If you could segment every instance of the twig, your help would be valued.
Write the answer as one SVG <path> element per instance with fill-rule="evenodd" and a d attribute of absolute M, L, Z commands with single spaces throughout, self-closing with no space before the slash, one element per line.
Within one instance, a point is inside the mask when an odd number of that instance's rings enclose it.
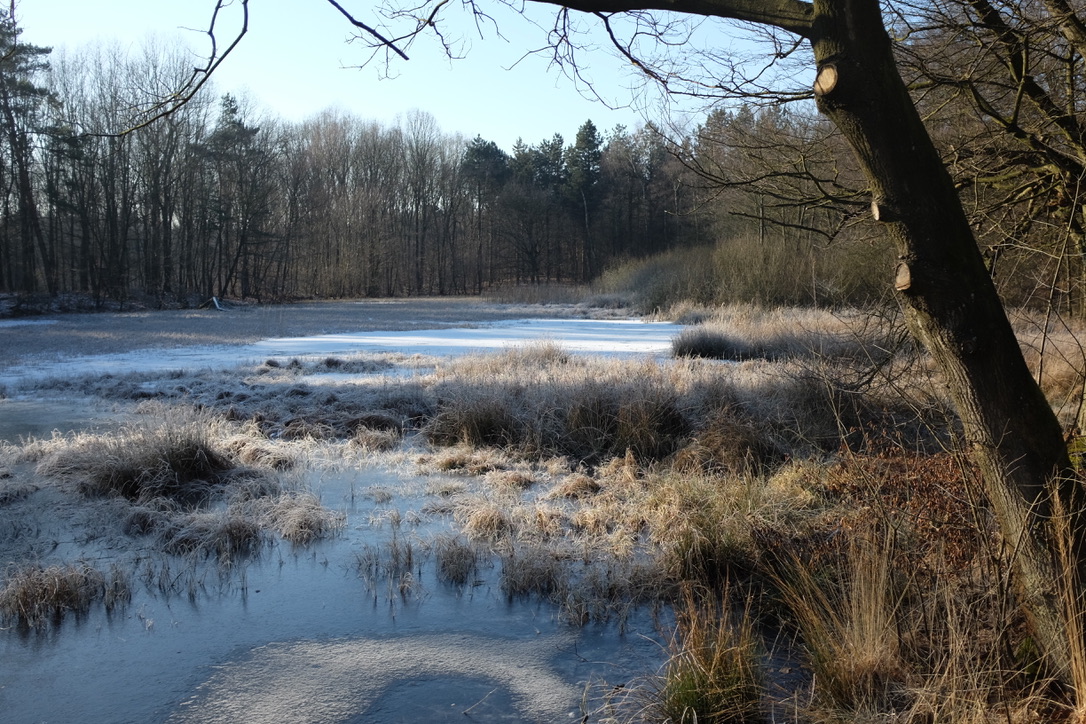
<path fill-rule="evenodd" d="M 480 705 L 484 701 L 491 695 L 498 690 L 499 687 L 494 689 L 489 692 L 477 702 L 463 711 L 461 714 L 468 715 L 470 711 Z"/>

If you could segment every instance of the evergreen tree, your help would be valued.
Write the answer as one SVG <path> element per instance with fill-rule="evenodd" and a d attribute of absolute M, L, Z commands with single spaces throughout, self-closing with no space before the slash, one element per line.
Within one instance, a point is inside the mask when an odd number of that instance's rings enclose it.
<path fill-rule="evenodd" d="M 48 90 L 36 84 L 36 77 L 48 67 L 47 58 L 52 49 L 22 43 L 19 39 L 21 33 L 9 11 L 0 10 L 0 121 L 3 125 L 4 149 L 5 156 L 0 173 L 0 187 L 6 190 L 0 215 L 2 222 L 0 229 L 0 285 L 6 288 L 27 292 L 37 291 L 43 281 L 51 295 L 57 290 L 55 254 L 42 232 L 33 177 L 34 147 L 41 123 L 40 110 L 49 96 Z"/>

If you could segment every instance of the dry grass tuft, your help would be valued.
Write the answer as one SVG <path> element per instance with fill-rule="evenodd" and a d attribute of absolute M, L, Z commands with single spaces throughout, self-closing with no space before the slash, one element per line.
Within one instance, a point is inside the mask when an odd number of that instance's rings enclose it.
<path fill-rule="evenodd" d="M 193 513 L 171 520 L 170 527 L 162 532 L 160 536 L 164 550 L 172 554 L 215 557 L 220 565 L 228 566 L 238 560 L 252 555 L 258 551 L 267 539 L 259 523 L 254 517 L 232 509 L 222 511 Z"/>
<path fill-rule="evenodd" d="M 0 507 L 8 505 L 28 497 L 39 489 L 36 485 L 27 482 L 13 480 L 9 474 L 7 477 L 0 475 Z"/>
<path fill-rule="evenodd" d="M 673 453 L 689 430 L 690 426 L 674 398 L 668 395 L 649 395 L 622 403 L 617 410 L 615 439 L 610 449 L 614 452 L 625 450 L 631 451 L 639 459 L 661 459 Z"/>
<path fill-rule="evenodd" d="M 426 494 L 443 498 L 450 498 L 464 494 L 468 489 L 467 485 L 463 482 L 459 480 L 438 480 L 428 483 L 425 492 Z"/>
<path fill-rule="evenodd" d="M 536 595 L 546 598 L 561 598 L 570 585 L 569 570 L 550 548 L 542 547 L 517 548 L 503 557 L 500 581 L 501 590 L 508 596 L 513 597 Z"/>
<path fill-rule="evenodd" d="M 505 471 L 495 471 L 485 474 L 484 479 L 485 483 L 499 490 L 518 492 L 528 490 L 537 482 L 535 476 L 528 470 L 507 470 Z"/>
<path fill-rule="evenodd" d="M 481 390 L 477 395 L 448 400 L 441 403 L 437 412 L 424 428 L 425 436 L 433 443 L 439 445 L 500 446 L 512 445 L 521 437 L 517 418 L 510 409 L 510 401 L 504 399 L 497 393 L 487 394 Z"/>
<path fill-rule="evenodd" d="M 513 465 L 512 461 L 498 450 L 488 449 L 479 450 L 467 445 L 459 445 L 451 449 L 446 450 L 434 456 L 421 458 L 419 462 L 424 467 L 431 467 L 439 472 L 454 473 L 460 473 L 468 475 L 483 475 L 487 473 L 508 469 Z"/>
<path fill-rule="evenodd" d="M 727 593 L 719 600 L 707 592 L 696 592 L 687 586 L 676 609 L 676 628 L 671 644 L 670 656 L 661 676 L 651 681 L 647 690 L 649 700 L 645 710 L 651 720 L 679 723 L 738 724 L 766 721 L 762 712 L 763 676 L 759 660 L 760 646 L 748 608 L 733 613 Z"/>
<path fill-rule="evenodd" d="M 902 707 L 907 703 L 908 673 L 904 662 L 899 614 L 904 594 L 894 577 L 889 540 L 860 537 L 854 540 L 845 562 L 832 577 L 818 577 L 806 561 L 795 559 L 785 569 L 778 583 L 785 602 L 799 626 L 816 680 L 815 694 L 823 705 L 854 713 L 874 713 Z"/>
<path fill-rule="evenodd" d="M 463 533 L 473 539 L 489 541 L 494 541 L 510 535 L 514 532 L 513 520 L 505 508 L 494 503 L 484 503 L 482 506 L 469 511 L 463 523 Z"/>
<path fill-rule="evenodd" d="M 372 429 L 368 427 L 358 427 L 350 439 L 352 443 L 369 452 L 382 452 L 394 449 L 398 446 L 402 438 L 402 433 L 397 431 Z"/>
<path fill-rule="evenodd" d="M 675 310 L 683 315 L 684 323 L 696 325 L 684 330 L 673 342 L 673 354 L 677 357 L 695 357 L 736 361 L 756 359 L 777 360 L 802 358 L 877 357 L 876 350 L 891 349 L 896 332 L 893 321 L 850 312 L 838 313 L 826 310 L 794 308 L 767 308 L 748 305 L 727 305 L 711 310 L 703 310 L 695 315 L 682 308 Z"/>
<path fill-rule="evenodd" d="M 283 440 L 314 441 L 324 441 L 337 439 L 340 435 L 338 430 L 334 426 L 323 420 L 314 420 L 303 418 L 295 418 L 285 421 L 279 435 Z"/>
<path fill-rule="evenodd" d="M 561 498 L 578 499 L 587 498 L 600 492 L 602 486 L 596 479 L 582 473 L 574 473 L 565 477 L 558 485 L 554 486 L 548 494 L 549 498 Z"/>
<path fill-rule="evenodd" d="M 676 357 L 684 357 L 739 361 L 750 359 L 776 359 L 783 355 L 783 346 L 779 340 L 776 345 L 756 345 L 747 340 L 738 337 L 722 329 L 703 324 L 685 329 L 672 341 L 672 354 Z"/>
<path fill-rule="evenodd" d="M 461 539 L 457 536 L 443 535 L 437 538 L 434 545 L 436 557 L 438 575 L 440 579 L 458 586 L 464 585 L 473 578 L 478 569 L 479 553 L 474 545 Z"/>
<path fill-rule="evenodd" d="M 502 374 L 512 370 L 522 371 L 548 369 L 576 363 L 577 359 L 572 356 L 555 341 L 544 339 L 510 347 L 498 354 L 470 355 L 452 362 L 451 369 L 458 375 L 489 375 Z"/>
<path fill-rule="evenodd" d="M 244 464 L 258 466 L 279 471 L 290 470 L 298 464 L 298 458 L 292 449 L 280 444 L 275 444 L 265 440 L 255 438 L 250 435 L 239 435 L 229 441 L 227 449 L 237 457 L 238 461 Z"/>
<path fill-rule="evenodd" d="M 1011 315 L 1015 330 L 1027 363 L 1049 401 L 1067 428 L 1082 427 L 1083 415 L 1081 411 L 1086 387 L 1086 331 L 1079 320 L 1068 319 L 1055 315 L 1049 318 L 1024 310 L 1015 310 Z"/>
<path fill-rule="evenodd" d="M 287 493 L 273 500 L 264 500 L 259 518 L 262 525 L 274 529 L 286 540 L 295 544 L 304 545 L 316 540 L 334 535 L 346 526 L 346 516 L 341 512 L 333 511 L 323 507 L 317 497 L 309 493 Z"/>
<path fill-rule="evenodd" d="M 109 610 L 128 601 L 130 594 L 127 578 L 119 568 L 113 568 L 108 576 L 85 562 L 71 564 L 43 567 L 35 565 L 11 568 L 7 573 L 4 586 L 0 591 L 0 618 L 28 627 L 41 628 L 51 623 L 58 624 L 67 613 L 84 614 L 95 601 L 102 600 Z"/>
<path fill-rule="evenodd" d="M 674 465 L 679 470 L 693 472 L 742 474 L 762 472 L 771 461 L 782 459 L 782 455 L 768 439 L 764 431 L 758 429 L 748 416 L 733 408 L 720 410 L 701 426 L 687 445 L 676 454 Z"/>
<path fill-rule="evenodd" d="M 113 436 L 84 434 L 53 439 L 51 449 L 38 464 L 37 471 L 41 475 L 75 481 L 86 496 L 118 495 L 134 501 L 167 498 L 186 505 L 195 505 L 205 502 L 225 481 L 228 475 L 236 466 L 233 460 L 213 443 L 207 421 L 200 418 L 178 422 L 170 420 L 148 427 L 128 427 Z"/>

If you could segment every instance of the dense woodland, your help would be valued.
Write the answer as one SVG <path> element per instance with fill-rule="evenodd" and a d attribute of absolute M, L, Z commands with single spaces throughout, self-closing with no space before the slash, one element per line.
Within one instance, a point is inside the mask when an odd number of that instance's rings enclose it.
<path fill-rule="evenodd" d="M 99 48 L 64 57 L 17 42 L 17 30 L 7 22 L 0 40 L 8 53 L 0 64 L 0 122 L 3 126 L 0 216 L 0 291 L 19 293 L 84 293 L 97 299 L 209 297 L 213 295 L 269 300 L 303 296 L 380 296 L 477 293 L 502 283 L 585 282 L 618 257 L 640 256 L 700 241 L 696 191 L 682 180 L 685 173 L 656 132 L 618 128 L 604 135 L 588 120 L 570 143 L 558 135 L 535 144 L 519 143 L 510 155 L 488 140 L 445 135 L 432 115 L 416 111 L 394 127 L 328 111 L 300 124 L 259 116 L 230 95 L 207 93 L 156 123 L 125 134 L 134 108 L 183 81 L 187 69 L 181 55 L 152 49 L 134 60 Z"/>
<path fill-rule="evenodd" d="M 192 71 L 188 51 L 148 44 L 136 55 L 98 46 L 63 52 L 22 44 L 13 21 L 0 17 L 0 293 L 25 297 L 74 293 L 98 303 L 136 299 L 164 304 L 190 303 L 218 296 L 272 301 L 289 298 L 475 294 L 512 284 L 587 282 L 650 258 L 652 268 L 681 267 L 687 272 L 678 294 L 701 302 L 745 298 L 770 303 L 858 303 L 886 295 L 894 261 L 873 228 L 864 181 L 838 133 L 805 101 L 759 105 L 757 97 L 718 104 L 695 129 L 670 130 L 665 124 L 602 130 L 587 120 L 572 140 L 555 136 L 505 151 L 487 139 L 446 135 L 431 115 L 419 110 L 391 126 L 331 111 L 295 124 L 261 114 L 233 96 L 206 91 L 156 122 L 127 132 L 142 112 L 184 84 Z M 1031 30 L 1031 42 L 1052 52 L 1031 54 L 1034 108 L 1013 92 L 997 42 L 986 48 L 953 44 L 958 18 L 934 15 L 899 48 L 901 66 L 956 179 L 1001 291 L 1014 303 L 1081 304 L 1083 229 L 1077 156 L 1085 146 L 1076 115 L 1063 112 L 1078 91 L 1059 87 L 1081 57 L 1059 53 L 1060 35 Z M 647 289 L 658 281 L 642 268 L 624 277 L 625 285 Z M 949 69 L 971 67 L 968 84 Z"/>

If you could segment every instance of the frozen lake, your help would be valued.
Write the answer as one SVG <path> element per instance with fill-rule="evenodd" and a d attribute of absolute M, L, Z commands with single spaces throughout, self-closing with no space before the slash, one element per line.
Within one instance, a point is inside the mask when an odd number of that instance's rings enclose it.
<path fill-rule="evenodd" d="M 500 563 L 491 559 L 467 585 L 455 586 L 439 580 L 431 551 L 436 536 L 451 533 L 449 516 L 423 512 L 433 499 L 433 478 L 365 465 L 335 472 L 312 472 L 306 481 L 326 506 L 347 516 L 342 535 L 301 548 L 280 541 L 227 572 L 177 563 L 175 583 L 163 586 L 161 568 L 155 581 L 134 582 L 132 603 L 110 615 L 100 608 L 44 631 L 0 630 L 0 720 L 14 724 L 38 722 L 131 723 L 160 722 L 526 722 L 591 721 L 599 697 L 592 685 L 605 681 L 618 686 L 656 669 L 664 657 L 653 612 L 634 608 L 619 620 L 571 626 L 552 602 L 505 594 L 499 585 Z M 77 335 L 66 353 L 23 358 L 0 368 L 0 385 L 10 399 L 0 399 L 0 440 L 47 435 L 48 430 L 106 429 L 117 421 L 117 410 L 97 398 L 75 395 L 38 399 L 31 386 L 45 379 L 187 370 L 225 370 L 271 358 L 311 358 L 372 352 L 438 357 L 495 352 L 537 341 L 551 341 L 569 353 L 628 357 L 666 357 L 678 325 L 613 319 L 538 319 L 482 321 L 431 329 L 373 329 L 304 336 L 271 337 L 237 344 L 177 345 L 82 355 Z M 360 561 L 378 559 L 393 546 L 411 546 L 415 557 L 405 571 L 417 585 L 406 592 L 371 574 Z M 90 563 L 126 562 L 138 570 L 146 551 L 113 549 L 90 540 L 60 540 L 68 534 L 57 529 L 57 549 L 85 549 Z M 0 336 L 56 327 L 50 319 L 0 326 Z M 0 518 L 0 536 L 19 537 L 27 518 Z M 37 532 L 51 535 L 46 511 Z"/>
<path fill-rule="evenodd" d="M 552 341 L 568 352 L 623 357 L 645 356 L 664 357 L 670 352 L 671 341 L 681 330 L 681 326 L 670 323 L 629 320 L 557 319 L 523 319 L 429 330 L 381 331 L 364 331 L 296 337 L 269 338 L 252 343 L 235 345 L 186 346 L 94 355 L 80 355 L 76 344 L 69 355 L 54 359 L 25 361 L 0 369 L 0 384 L 16 390 L 22 383 L 37 379 L 95 374 L 121 374 L 178 370 L 223 369 L 272 357 L 315 357 L 366 352 L 432 356 L 451 356 L 483 352 L 493 352 L 537 341 Z"/>

